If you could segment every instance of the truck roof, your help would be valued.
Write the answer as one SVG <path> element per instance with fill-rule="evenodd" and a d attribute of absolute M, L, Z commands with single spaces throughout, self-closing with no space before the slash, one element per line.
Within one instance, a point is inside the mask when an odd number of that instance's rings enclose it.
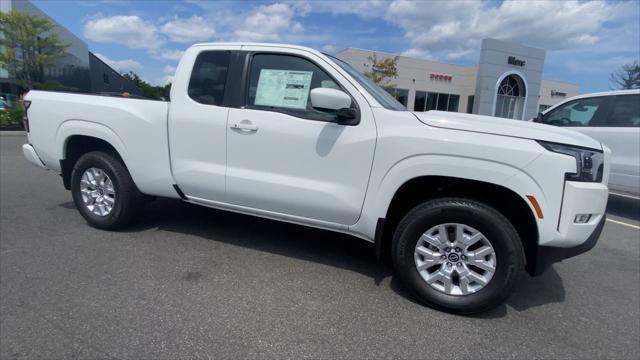
<path fill-rule="evenodd" d="M 294 49 L 303 50 L 312 52 L 317 53 L 321 52 L 313 48 L 298 45 L 277 43 L 267 43 L 245 42 L 213 42 L 209 43 L 196 43 L 190 47 L 214 46 L 212 45 L 218 46 L 222 45 L 233 46 L 257 46 L 274 47 Z"/>

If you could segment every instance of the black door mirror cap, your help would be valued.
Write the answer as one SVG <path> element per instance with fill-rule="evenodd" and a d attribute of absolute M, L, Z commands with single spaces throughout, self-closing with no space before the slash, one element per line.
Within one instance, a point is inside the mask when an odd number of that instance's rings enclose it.
<path fill-rule="evenodd" d="M 536 116 L 537 117 L 532 120 L 537 123 L 542 123 L 543 121 L 543 113 L 540 112 L 540 113 Z"/>
<path fill-rule="evenodd" d="M 341 125 L 353 126 L 359 124 L 359 118 L 356 110 L 352 108 L 342 108 L 337 111 L 337 123 Z"/>

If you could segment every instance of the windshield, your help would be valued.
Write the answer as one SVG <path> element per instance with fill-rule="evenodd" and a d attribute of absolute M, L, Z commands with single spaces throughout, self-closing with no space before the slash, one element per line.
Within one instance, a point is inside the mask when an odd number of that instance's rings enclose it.
<path fill-rule="evenodd" d="M 400 111 L 406 111 L 407 109 L 391 95 L 386 91 L 347 63 L 330 55 L 325 54 L 339 66 L 348 73 L 363 87 L 386 109 Z"/>

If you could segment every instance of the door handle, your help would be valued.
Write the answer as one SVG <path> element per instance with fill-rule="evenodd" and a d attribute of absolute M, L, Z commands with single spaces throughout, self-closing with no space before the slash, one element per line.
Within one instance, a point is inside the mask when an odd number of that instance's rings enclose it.
<path fill-rule="evenodd" d="M 246 132 L 254 132 L 258 130 L 258 126 L 257 126 L 250 121 L 248 120 L 243 120 L 238 123 L 235 123 L 231 125 L 232 130 L 233 129 L 238 130 Z"/>

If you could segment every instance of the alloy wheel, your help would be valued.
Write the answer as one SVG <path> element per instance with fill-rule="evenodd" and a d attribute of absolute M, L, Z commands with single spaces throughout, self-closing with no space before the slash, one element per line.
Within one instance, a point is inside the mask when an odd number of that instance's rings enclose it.
<path fill-rule="evenodd" d="M 446 223 L 434 226 L 422 234 L 416 244 L 414 256 L 416 268 L 423 280 L 433 288 L 448 295 L 467 295 L 479 291 L 489 283 L 496 270 L 496 254 L 489 240 L 479 231 L 467 225 L 456 223 Z"/>
<path fill-rule="evenodd" d="M 116 193 L 112 181 L 106 173 L 101 169 L 92 167 L 85 170 L 80 181 L 80 190 L 83 202 L 87 209 L 94 214 L 100 216 L 106 216 L 110 214 L 113 209 L 116 197 Z"/>

